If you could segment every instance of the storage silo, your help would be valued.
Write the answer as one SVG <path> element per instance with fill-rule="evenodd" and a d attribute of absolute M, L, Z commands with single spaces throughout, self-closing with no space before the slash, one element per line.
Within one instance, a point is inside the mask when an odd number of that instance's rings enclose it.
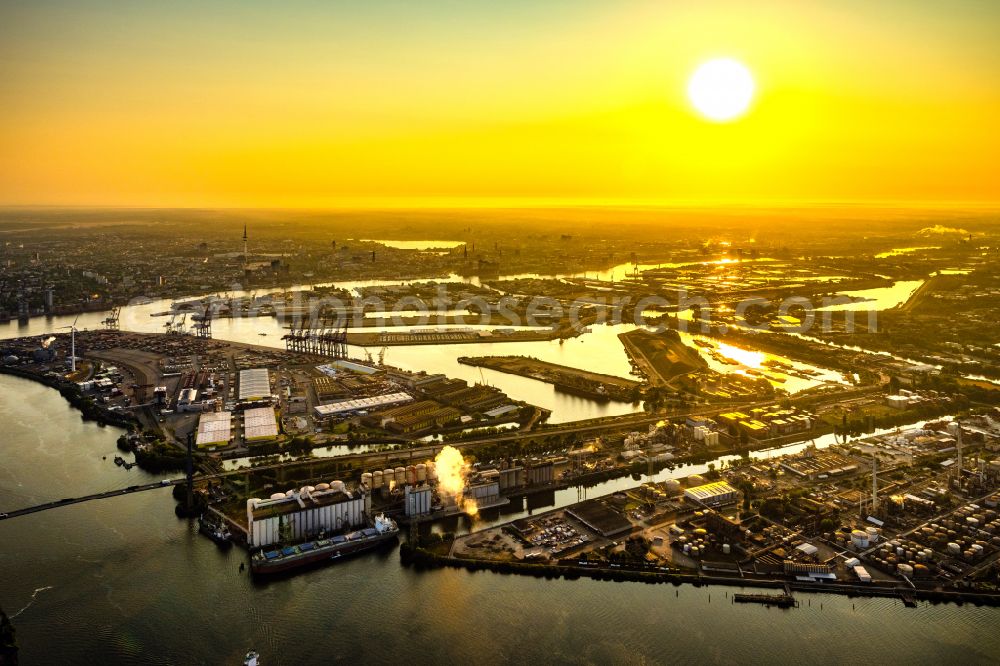
<path fill-rule="evenodd" d="M 401 466 L 394 468 L 394 479 L 397 485 L 404 485 L 406 482 L 406 468 Z"/>
<path fill-rule="evenodd" d="M 405 477 L 407 485 L 415 485 L 417 480 L 416 467 L 413 465 L 408 465 L 405 470 Z"/>
<path fill-rule="evenodd" d="M 372 483 L 373 476 L 370 472 L 366 472 L 361 474 L 361 484 L 368 488 L 373 488 L 373 481 Z"/>
<path fill-rule="evenodd" d="M 419 463 L 415 466 L 416 468 L 416 480 L 419 482 L 425 482 L 427 479 L 427 465 L 423 463 Z"/>
<path fill-rule="evenodd" d="M 426 463 L 427 475 L 428 480 L 432 481 L 436 481 L 437 479 L 436 465 L 433 461 L 429 461 Z"/>
<path fill-rule="evenodd" d="M 383 473 L 381 470 L 377 470 L 372 473 L 372 487 L 376 489 L 382 487 L 383 483 Z"/>

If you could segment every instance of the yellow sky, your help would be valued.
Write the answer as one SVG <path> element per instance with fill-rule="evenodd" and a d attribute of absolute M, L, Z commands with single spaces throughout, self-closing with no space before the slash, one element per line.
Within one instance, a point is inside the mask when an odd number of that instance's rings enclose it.
<path fill-rule="evenodd" d="M 740 2 L 616 2 L 458 3 L 292 3 L 279 8 L 246 3 L 134 3 L 30 3 L 0 10 L 0 204 L 184 206 L 335 206 L 354 202 L 502 200 L 683 201 L 869 200 L 1000 201 L 1000 171 L 991 164 L 1000 152 L 1000 59 L 990 33 L 998 18 L 992 9 L 947 12 L 917 1 L 880 4 L 878 11 L 854 0 L 755 4 Z M 758 90 L 751 112 L 735 122 L 719 125 L 696 116 L 685 96 L 686 81 L 698 63 L 717 56 L 737 57 L 753 71 Z"/>

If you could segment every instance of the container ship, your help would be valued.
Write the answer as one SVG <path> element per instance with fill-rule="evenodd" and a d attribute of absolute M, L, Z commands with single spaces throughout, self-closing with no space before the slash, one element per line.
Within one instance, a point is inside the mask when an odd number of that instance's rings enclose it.
<path fill-rule="evenodd" d="M 251 556 L 251 572 L 255 575 L 265 575 L 283 572 L 318 562 L 336 560 L 346 555 L 374 548 L 389 541 L 396 540 L 399 531 L 397 524 L 391 519 L 379 513 L 374 519 L 372 526 L 336 536 L 307 541 L 294 545 L 271 549 L 263 548 Z"/>

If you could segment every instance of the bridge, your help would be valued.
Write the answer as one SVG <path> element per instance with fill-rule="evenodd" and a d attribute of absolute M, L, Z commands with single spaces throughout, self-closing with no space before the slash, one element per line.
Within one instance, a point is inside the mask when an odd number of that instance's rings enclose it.
<path fill-rule="evenodd" d="M 123 489 L 114 490 L 73 498 L 65 498 L 37 505 L 0 514 L 0 520 L 9 519 L 69 505 L 141 492 L 186 484 L 186 478 L 164 480 L 152 483 L 130 486 Z"/>
<path fill-rule="evenodd" d="M 383 467 L 391 460 L 413 459 L 422 460 L 434 457 L 445 446 L 452 446 L 459 449 L 470 448 L 484 444 L 515 441 L 519 439 L 556 434 L 583 433 L 617 427 L 647 425 L 663 419 L 663 415 L 651 416 L 643 414 L 634 414 L 608 419 L 570 423 L 559 427 L 526 432 L 494 435 L 486 439 L 450 442 L 390 451 L 350 453 L 330 458 L 312 458 L 304 460 L 284 462 L 194 476 L 193 481 L 219 480 L 231 477 L 240 477 L 253 473 L 307 467 L 314 464 L 335 461 L 349 465 L 357 463 L 376 465 L 380 460 Z M 75 504 L 186 484 L 187 476 L 175 479 L 165 480 L 73 498 L 65 498 L 0 514 L 0 521 Z"/>

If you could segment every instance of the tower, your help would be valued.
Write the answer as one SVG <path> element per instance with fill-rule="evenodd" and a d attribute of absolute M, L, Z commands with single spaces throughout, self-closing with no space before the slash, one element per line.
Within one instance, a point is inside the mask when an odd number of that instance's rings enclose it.
<path fill-rule="evenodd" d="M 956 422 L 957 427 L 956 430 L 956 462 L 957 476 L 959 483 L 961 483 L 963 466 L 962 449 L 963 444 L 961 424 Z"/>
<path fill-rule="evenodd" d="M 871 510 L 874 515 L 878 509 L 877 480 L 877 459 L 873 452 L 872 471 L 872 503 Z"/>
<path fill-rule="evenodd" d="M 248 251 L 247 244 L 248 240 L 247 231 L 247 225 L 245 224 L 242 238 L 243 242 L 243 263 L 245 267 L 248 263 Z"/>

